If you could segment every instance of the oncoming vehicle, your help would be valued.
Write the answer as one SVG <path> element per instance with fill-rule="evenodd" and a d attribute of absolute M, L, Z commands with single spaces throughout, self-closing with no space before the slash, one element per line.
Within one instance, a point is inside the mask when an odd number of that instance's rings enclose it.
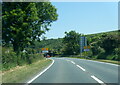
<path fill-rule="evenodd" d="M 52 54 L 50 53 L 44 53 L 44 57 L 48 58 L 51 57 Z"/>

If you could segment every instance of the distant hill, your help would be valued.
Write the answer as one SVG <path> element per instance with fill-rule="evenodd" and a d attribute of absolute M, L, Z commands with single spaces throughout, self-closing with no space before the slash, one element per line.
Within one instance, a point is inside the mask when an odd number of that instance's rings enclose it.
<path fill-rule="evenodd" d="M 62 48 L 63 47 L 62 38 L 57 38 L 59 39 L 52 39 L 42 40 L 41 42 L 37 42 L 35 43 L 37 47 L 42 48 L 40 49 L 44 48 L 48 48 L 49 50 L 56 51 L 60 51 Z"/>
<path fill-rule="evenodd" d="M 56 39 L 51 39 L 43 40 L 40 42 L 36 42 L 35 45 L 36 43 L 36 48 L 41 48 L 39 49 L 44 48 L 49 48 L 49 50 L 53 50 L 54 51 L 59 52 L 63 49 L 61 48 L 65 45 L 62 43 L 62 39 L 64 38 L 60 38 Z M 118 30 L 113 31 L 105 32 L 93 34 L 84 35 L 89 39 L 89 38 L 93 38 L 102 37 L 100 36 L 104 34 L 107 35 L 118 35 Z M 88 39 L 89 42 L 88 43 L 92 43 L 92 41 L 90 42 Z"/>
<path fill-rule="evenodd" d="M 118 30 L 114 30 L 116 31 L 111 31 L 98 33 L 92 34 L 88 34 L 85 36 L 94 36 L 99 35 L 106 34 L 110 35 L 109 34 L 113 35 L 117 35 L 118 34 Z"/>
<path fill-rule="evenodd" d="M 56 49 L 57 47 L 61 47 L 63 45 L 62 40 L 62 38 L 57 38 L 59 39 L 52 39 L 44 40 L 40 42 L 40 47 L 42 48 L 46 47 Z M 104 34 L 110 35 L 108 34 L 114 35 L 118 35 L 118 30 L 116 30 L 114 31 L 103 32 L 99 33 L 91 34 L 84 35 L 87 37 L 91 37 L 98 36 Z"/>

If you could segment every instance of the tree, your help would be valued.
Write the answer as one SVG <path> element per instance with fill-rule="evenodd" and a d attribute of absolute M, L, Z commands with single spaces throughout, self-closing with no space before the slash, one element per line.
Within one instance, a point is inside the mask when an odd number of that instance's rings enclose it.
<path fill-rule="evenodd" d="M 118 47 L 118 42 L 120 42 L 118 38 L 118 35 L 114 35 L 108 34 L 110 35 L 106 35 L 106 36 L 102 38 L 102 40 L 100 44 L 102 48 L 104 48 L 106 54 L 110 54 L 113 53 L 113 50 Z"/>
<path fill-rule="evenodd" d="M 80 39 L 80 34 L 75 32 L 76 31 L 70 31 L 69 33 L 65 32 L 66 35 L 65 36 L 63 39 L 63 43 L 65 44 L 64 50 L 64 54 L 72 55 L 75 54 L 79 54 L 80 50 L 79 47 L 81 46 L 79 45 Z"/>
<path fill-rule="evenodd" d="M 17 2 L 11 3 L 7 2 L 3 2 L 2 5 L 3 10 L 2 13 L 3 16 L 1 17 L 3 18 L 2 21 L 3 24 L 2 35 L 3 36 L 2 39 L 5 44 L 11 43 L 13 46 L 15 52 L 19 53 L 19 51 L 22 51 L 25 47 L 34 43 L 34 41 L 36 41 L 40 40 L 40 36 L 45 33 L 45 32 L 49 30 L 48 27 L 49 26 L 51 26 L 51 23 L 56 20 L 57 20 L 57 16 L 58 16 L 56 12 L 57 11 L 55 7 L 49 2 L 40 2 L 36 3 L 30 2 Z"/>

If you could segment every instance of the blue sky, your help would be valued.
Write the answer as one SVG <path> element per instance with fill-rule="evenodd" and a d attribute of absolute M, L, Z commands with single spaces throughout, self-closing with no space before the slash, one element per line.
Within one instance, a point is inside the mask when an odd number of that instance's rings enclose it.
<path fill-rule="evenodd" d="M 53 5 L 57 8 L 57 12 L 59 16 L 58 15 L 58 20 L 54 22 L 50 28 L 50 31 L 46 32 L 45 37 L 46 35 L 47 39 L 54 38 L 61 38 L 65 36 L 64 31 L 68 32 L 72 30 L 74 30 L 79 33 L 88 34 L 90 34 L 104 32 L 116 30 L 118 29 L 118 3 L 116 2 L 52 2 Z"/>

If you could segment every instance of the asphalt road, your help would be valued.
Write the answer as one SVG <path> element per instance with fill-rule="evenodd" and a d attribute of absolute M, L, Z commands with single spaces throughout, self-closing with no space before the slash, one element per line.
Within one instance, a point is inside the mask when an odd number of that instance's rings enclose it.
<path fill-rule="evenodd" d="M 53 65 L 41 75 L 32 81 L 31 83 L 118 83 L 118 67 L 117 65 L 113 65 L 104 63 L 100 63 L 96 61 L 86 60 L 82 59 L 68 58 L 52 58 L 54 61 Z"/>

